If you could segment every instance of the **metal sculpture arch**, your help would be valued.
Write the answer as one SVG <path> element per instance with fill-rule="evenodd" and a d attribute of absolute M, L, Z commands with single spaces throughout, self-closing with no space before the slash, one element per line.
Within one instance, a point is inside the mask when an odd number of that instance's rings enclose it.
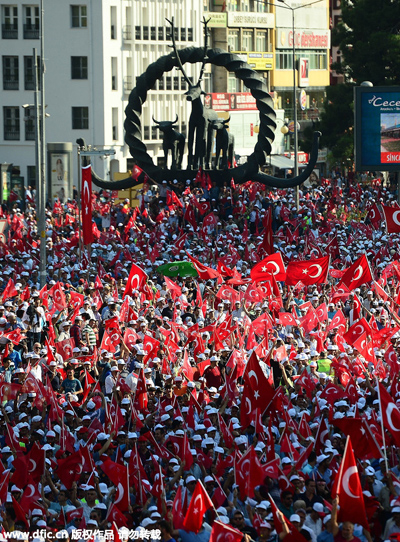
<path fill-rule="evenodd" d="M 304 171 L 296 177 L 284 179 L 274 177 L 259 171 L 259 168 L 265 164 L 267 156 L 271 153 L 272 144 L 276 127 L 276 116 L 273 106 L 273 101 L 263 81 L 255 71 L 237 55 L 218 49 L 208 49 L 206 55 L 203 47 L 190 47 L 179 50 L 179 57 L 173 52 L 160 58 L 149 66 L 145 72 L 138 78 L 136 87 L 131 91 L 128 104 L 125 110 L 126 118 L 124 125 L 125 131 L 125 140 L 129 147 L 130 153 L 142 170 L 155 182 L 159 184 L 164 180 L 171 181 L 177 179 L 184 182 L 188 179 L 194 180 L 197 170 L 168 170 L 155 165 L 142 140 L 141 114 L 143 105 L 146 101 L 148 92 L 155 86 L 157 80 L 161 78 L 163 74 L 188 62 L 192 64 L 202 62 L 224 67 L 230 72 L 234 72 L 249 90 L 256 101 L 260 119 L 258 139 L 253 152 L 248 158 L 246 163 L 234 168 L 223 170 L 206 170 L 212 181 L 216 181 L 218 185 L 222 185 L 233 178 L 236 184 L 242 184 L 249 180 L 260 182 L 270 187 L 287 188 L 298 186 L 308 178 L 315 166 L 318 154 L 318 141 L 321 134 L 315 131 L 310 160 Z M 92 176 L 94 184 L 104 189 L 126 189 L 142 183 L 143 179 L 137 180 L 131 177 L 118 181 L 107 181 L 100 178 L 93 172 Z"/>

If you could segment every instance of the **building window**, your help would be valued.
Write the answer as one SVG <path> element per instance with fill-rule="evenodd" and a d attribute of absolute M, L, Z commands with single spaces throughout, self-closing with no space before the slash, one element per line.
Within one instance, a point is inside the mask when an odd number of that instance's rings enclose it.
<path fill-rule="evenodd" d="M 39 12 L 39 6 L 24 6 L 24 16 L 23 35 L 24 39 L 39 39 L 40 30 L 39 32 L 40 25 Z"/>
<path fill-rule="evenodd" d="M 267 32 L 256 32 L 256 49 L 254 49 L 258 52 L 264 52 L 268 51 L 268 49 Z"/>
<path fill-rule="evenodd" d="M 193 39 L 193 28 L 188 28 L 187 31 L 187 41 L 193 41 L 194 37 Z"/>
<path fill-rule="evenodd" d="M 165 39 L 164 36 L 164 27 L 158 27 L 158 39 L 159 41 L 163 41 Z"/>
<path fill-rule="evenodd" d="M 89 107 L 72 107 L 72 129 L 89 129 Z"/>
<path fill-rule="evenodd" d="M 166 78 L 166 88 L 167 92 L 168 90 L 172 90 L 172 77 L 168 76 Z"/>
<path fill-rule="evenodd" d="M 117 58 L 112 56 L 111 61 L 111 86 L 112 90 L 118 90 L 118 71 Z"/>
<path fill-rule="evenodd" d="M 141 27 L 139 26 L 135 26 L 135 38 L 136 40 L 140 40 L 141 38 Z"/>
<path fill-rule="evenodd" d="M 35 126 L 34 111 L 32 107 L 25 107 L 24 110 L 25 135 L 25 141 L 35 140 Z"/>
<path fill-rule="evenodd" d="M 15 6 L 3 6 L 2 11 L 2 39 L 18 39 L 18 8 Z"/>
<path fill-rule="evenodd" d="M 204 92 L 207 94 L 211 93 L 212 92 L 211 77 L 211 73 L 204 73 L 203 80 L 203 84 L 202 84 Z"/>
<path fill-rule="evenodd" d="M 111 6 L 110 9 L 110 24 L 111 22 L 110 31 L 110 38 L 113 40 L 117 39 L 117 7 L 115 6 Z"/>
<path fill-rule="evenodd" d="M 149 28 L 148 26 L 144 26 L 143 29 L 143 40 L 149 40 Z"/>
<path fill-rule="evenodd" d="M 250 1 L 248 0 L 241 0 L 240 10 L 246 12 L 250 11 Z"/>
<path fill-rule="evenodd" d="M 175 91 L 179 90 L 179 81 L 180 77 L 176 76 L 173 79 L 173 86 Z"/>
<path fill-rule="evenodd" d="M 253 32 L 251 31 L 243 31 L 242 46 L 242 51 L 253 51 Z"/>
<path fill-rule="evenodd" d="M 285 70 L 293 69 L 293 64 L 292 59 L 293 61 L 293 55 L 292 51 L 276 51 L 276 69 Z"/>
<path fill-rule="evenodd" d="M 164 77 L 162 76 L 158 81 L 158 89 L 160 90 L 164 90 L 165 88 L 164 81 Z"/>
<path fill-rule="evenodd" d="M 228 92 L 232 93 L 235 92 L 240 92 L 240 81 L 236 76 L 234 72 L 229 72 L 228 79 Z"/>
<path fill-rule="evenodd" d="M 238 11 L 238 0 L 228 0 L 227 5 L 227 11 Z"/>
<path fill-rule="evenodd" d="M 156 41 L 157 39 L 156 27 L 154 26 L 153 25 L 150 29 L 150 37 L 151 41 Z"/>
<path fill-rule="evenodd" d="M 239 30 L 229 30 L 228 33 L 228 47 L 230 51 L 239 51 Z"/>
<path fill-rule="evenodd" d="M 159 138 L 158 134 L 158 130 L 157 126 L 152 126 L 151 129 L 151 139 L 154 140 L 160 139 Z"/>
<path fill-rule="evenodd" d="M 85 56 L 79 57 L 81 56 L 71 56 L 71 79 L 88 79 L 88 58 Z"/>
<path fill-rule="evenodd" d="M 150 126 L 146 125 L 148 126 L 144 126 L 143 135 L 144 133 L 144 138 L 145 140 L 149 140 L 150 138 Z"/>
<path fill-rule="evenodd" d="M 115 140 L 113 141 L 118 140 L 118 131 L 119 133 L 118 124 L 118 108 L 112 108 L 112 139 Z"/>
<path fill-rule="evenodd" d="M 71 26 L 74 28 L 86 28 L 87 26 L 87 6 L 85 5 L 71 5 Z"/>
<path fill-rule="evenodd" d="M 27 180 L 28 186 L 32 187 L 36 187 L 36 166 L 27 166 Z"/>
<path fill-rule="evenodd" d="M 186 28 L 181 28 L 180 31 L 181 41 L 186 41 Z"/>
<path fill-rule="evenodd" d="M 18 56 L 3 56 L 3 90 L 19 90 L 19 60 Z"/>
<path fill-rule="evenodd" d="M 35 88 L 34 60 L 32 56 L 24 56 L 24 86 L 25 90 L 34 90 Z M 38 69 L 37 77 L 38 81 L 38 87 L 40 90 L 40 57 L 37 57 Z"/>
<path fill-rule="evenodd" d="M 20 118 L 19 107 L 3 107 L 4 136 L 4 140 L 20 140 Z"/>

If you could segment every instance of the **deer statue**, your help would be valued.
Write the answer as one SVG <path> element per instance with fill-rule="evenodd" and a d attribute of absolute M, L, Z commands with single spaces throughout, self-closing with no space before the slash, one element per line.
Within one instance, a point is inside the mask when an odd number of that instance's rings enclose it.
<path fill-rule="evenodd" d="M 227 119 L 218 118 L 217 120 L 213 120 L 211 124 L 212 126 L 212 130 L 216 131 L 216 157 L 214 167 L 214 169 L 219 169 L 219 161 L 221 152 L 222 152 L 221 163 L 221 169 L 228 169 L 229 165 L 233 168 L 234 144 L 234 138 L 233 134 L 229 133 L 227 129 L 227 125 L 230 121 L 230 117 Z"/>
<path fill-rule="evenodd" d="M 176 121 L 160 121 L 155 120 L 153 115 L 153 121 L 158 127 L 163 134 L 163 147 L 165 164 L 164 167 L 168 168 L 168 157 L 169 151 L 171 151 L 172 161 L 171 168 L 172 170 L 181 169 L 185 143 L 185 136 L 174 129 L 173 127 L 178 121 L 178 115 L 176 115 Z"/>
<path fill-rule="evenodd" d="M 178 62 L 179 68 L 189 88 L 185 94 L 187 101 L 192 102 L 192 108 L 189 120 L 188 145 L 188 169 L 197 169 L 204 166 L 204 162 L 205 156 L 210 156 L 211 152 L 212 134 L 212 127 L 211 122 L 218 119 L 218 115 L 214 110 L 205 108 L 201 97 L 205 94 L 201 87 L 206 62 L 208 41 L 208 32 L 207 25 L 208 21 L 203 20 L 204 28 L 204 51 L 202 65 L 197 83 L 194 85 L 187 75 L 182 64 L 176 45 L 174 20 L 169 21 L 167 18 L 167 22 L 171 25 L 171 37 L 173 50 Z M 209 169 L 209 163 L 205 163 L 205 168 Z"/>

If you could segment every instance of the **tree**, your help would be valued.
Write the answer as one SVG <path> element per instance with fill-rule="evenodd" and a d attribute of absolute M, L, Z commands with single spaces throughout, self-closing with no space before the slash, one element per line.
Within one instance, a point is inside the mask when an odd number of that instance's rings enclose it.
<path fill-rule="evenodd" d="M 375 86 L 400 84 L 400 0 L 342 0 L 342 21 L 332 32 L 332 44 L 339 47 L 341 54 L 341 62 L 332 64 L 332 69 L 344 75 L 345 83 L 327 87 L 327 96 L 320 120 L 314 127 L 323 133 L 321 145 L 329 148 L 336 159 L 354 159 L 353 134 L 354 119 L 353 114 L 353 87 L 364 81 L 371 81 Z M 302 146 L 305 150 L 310 143 L 307 132 Z"/>

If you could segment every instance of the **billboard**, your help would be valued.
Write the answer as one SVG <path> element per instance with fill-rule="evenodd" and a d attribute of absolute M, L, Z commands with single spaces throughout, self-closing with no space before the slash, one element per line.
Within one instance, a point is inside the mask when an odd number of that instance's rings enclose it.
<path fill-rule="evenodd" d="M 355 166 L 357 171 L 384 171 L 392 172 L 400 170 L 400 87 L 365 87 L 355 87 Z"/>
<path fill-rule="evenodd" d="M 257 110 L 256 100 L 250 92 L 244 92 L 242 93 L 213 93 L 205 95 L 204 102 L 205 108 L 211 108 L 217 111 L 234 111 Z"/>

